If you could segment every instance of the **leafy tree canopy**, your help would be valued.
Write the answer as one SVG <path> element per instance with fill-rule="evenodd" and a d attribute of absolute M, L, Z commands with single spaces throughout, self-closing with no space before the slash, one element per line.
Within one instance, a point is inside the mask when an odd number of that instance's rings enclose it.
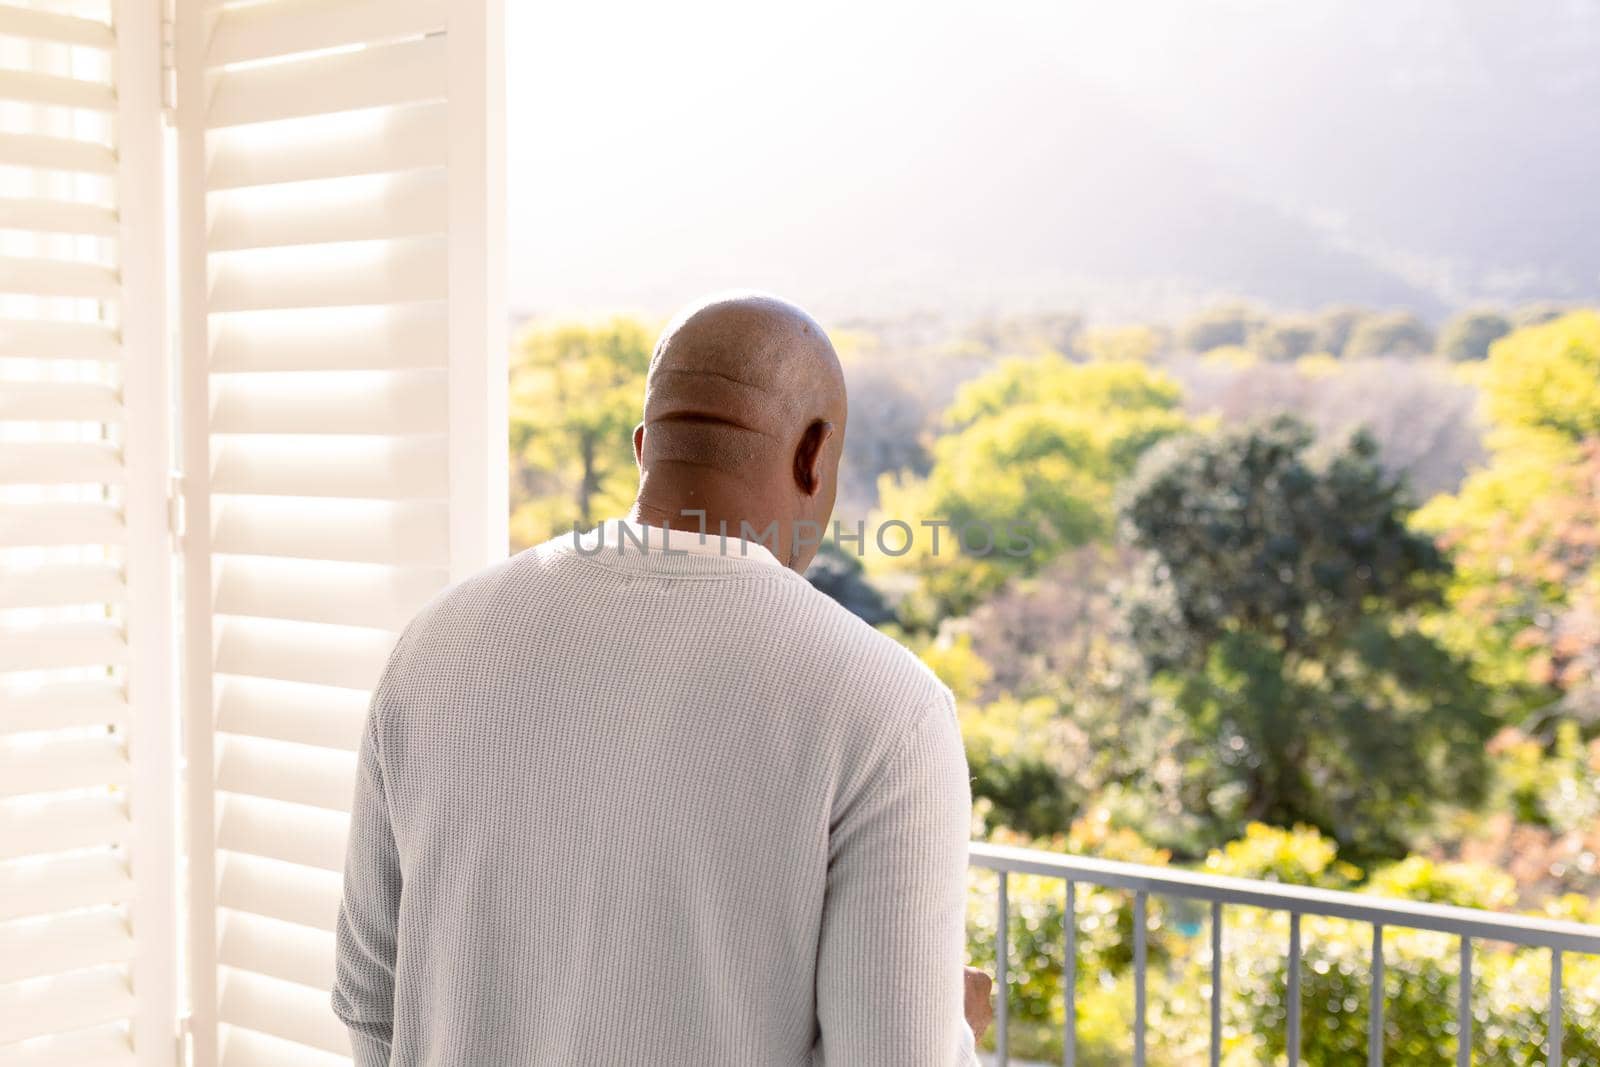
<path fill-rule="evenodd" d="M 1600 654 L 1600 547 L 1595 543 L 1600 523 L 1600 313 L 1580 312 L 1516 331 L 1493 346 L 1481 377 L 1490 421 L 1490 464 L 1469 477 L 1456 495 L 1438 497 L 1417 515 L 1417 526 L 1438 533 L 1451 553 L 1457 569 L 1437 628 L 1452 646 L 1471 654 L 1509 712 L 1548 708 L 1559 697 L 1563 709 L 1590 719 L 1600 719 L 1594 679 Z"/>
<path fill-rule="evenodd" d="M 1487 310 L 1475 310 L 1462 313 L 1449 322 L 1439 337 L 1438 354 L 1455 361 L 1474 361 L 1486 358 L 1492 344 L 1512 331 L 1511 323 L 1501 314 Z"/>
<path fill-rule="evenodd" d="M 1426 355 L 1434 349 L 1433 335 L 1425 323 L 1417 316 L 1407 311 L 1363 317 L 1352 331 L 1342 353 L 1347 359 Z"/>
<path fill-rule="evenodd" d="M 628 505 L 636 488 L 637 478 L 630 432 L 641 416 L 644 380 L 653 346 L 652 330 L 639 321 L 620 317 L 601 324 L 568 324 L 532 327 L 519 338 L 512 354 L 510 397 L 511 446 L 517 469 L 512 488 L 513 538 L 520 546 L 539 542 L 576 524 L 586 528 Z"/>
<path fill-rule="evenodd" d="M 1033 572 L 1069 548 L 1110 536 L 1113 488 L 1153 443 L 1189 425 L 1178 409 L 1179 391 L 1167 377 L 1138 363 L 1075 363 L 1051 354 L 1031 360 L 1010 360 L 960 390 L 946 417 L 954 429 L 936 441 L 928 476 L 887 477 L 880 483 L 878 522 L 903 521 L 916 531 L 911 550 L 895 558 L 876 558 L 874 565 L 921 575 L 923 601 L 902 606 L 908 622 L 929 625 L 941 618 L 963 614 L 1013 574 Z M 920 525 L 925 522 L 950 524 L 937 530 Z"/>
<path fill-rule="evenodd" d="M 1502 438 L 1498 443 L 1501 449 L 1520 447 L 1533 442 L 1572 446 L 1585 439 L 1600 436 L 1600 312 L 1582 311 L 1518 331 L 1495 346 L 1488 361 L 1483 382 L 1489 416 Z"/>
<path fill-rule="evenodd" d="M 1266 321 L 1265 314 L 1244 304 L 1224 304 L 1207 309 L 1183 323 L 1178 332 L 1178 342 L 1184 349 L 1197 353 L 1204 353 L 1223 346 L 1244 346 L 1254 330 Z"/>
<path fill-rule="evenodd" d="M 1256 427 L 1182 438 L 1163 445 L 1142 463 L 1121 505 L 1128 543 L 1148 553 L 1148 580 L 1131 607 L 1134 634 L 1165 692 L 1216 751 L 1208 773 L 1215 775 L 1217 816 L 1316 825 L 1359 853 L 1390 855 L 1403 850 L 1406 836 L 1440 799 L 1471 800 L 1480 782 L 1474 773 L 1491 726 L 1480 692 L 1462 665 L 1412 625 L 1412 609 L 1437 602 L 1438 581 L 1448 569 L 1432 540 L 1407 528 L 1409 509 L 1402 484 L 1382 471 L 1371 440 L 1359 435 L 1321 461 L 1313 457 L 1313 436 L 1305 425 L 1286 417 Z"/>

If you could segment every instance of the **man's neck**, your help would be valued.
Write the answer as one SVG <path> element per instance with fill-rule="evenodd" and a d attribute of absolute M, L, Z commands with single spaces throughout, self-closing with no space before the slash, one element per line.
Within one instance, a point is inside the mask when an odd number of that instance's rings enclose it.
<path fill-rule="evenodd" d="M 786 566 L 792 566 L 793 552 L 789 542 L 790 528 L 775 517 L 776 509 L 761 506 L 745 498 L 748 494 L 739 494 L 739 499 L 699 486 L 692 491 L 667 493 L 647 481 L 626 516 L 630 520 L 644 525 L 705 534 L 713 537 L 742 538 L 764 544 Z"/>

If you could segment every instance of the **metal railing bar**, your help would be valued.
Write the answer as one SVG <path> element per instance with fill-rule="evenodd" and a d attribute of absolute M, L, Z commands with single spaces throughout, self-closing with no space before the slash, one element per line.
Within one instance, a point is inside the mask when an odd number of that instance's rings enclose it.
<path fill-rule="evenodd" d="M 1211 905 L 1210 933 L 1211 945 L 1211 975 L 1210 1032 L 1209 1061 L 1211 1067 L 1220 1067 L 1222 1046 L 1221 1007 L 1222 996 L 1223 916 L 1221 901 L 1213 901 Z"/>
<path fill-rule="evenodd" d="M 995 962 L 996 1009 L 995 1013 L 996 1067 L 1006 1067 L 1008 1060 L 1008 1035 L 1009 1001 L 1008 991 L 1009 939 L 1008 873 L 1000 870 L 998 880 Z"/>
<path fill-rule="evenodd" d="M 1404 901 L 1349 892 L 1319 889 L 1049 853 L 1014 847 L 975 842 L 969 848 L 972 866 L 1004 872 L 1066 878 L 1110 888 L 1281 911 L 1296 911 L 1356 921 L 1447 933 L 1485 940 L 1498 940 L 1600 956 L 1600 927 L 1577 923 L 1444 905 Z"/>
<path fill-rule="evenodd" d="M 1383 1067 L 1384 993 L 1384 927 L 1380 922 L 1372 925 L 1371 984 L 1369 996 L 1368 1047 L 1368 1067 Z"/>
<path fill-rule="evenodd" d="M 1147 928 L 1148 894 L 1138 890 L 1134 895 L 1134 960 L 1135 978 L 1134 1067 L 1146 1067 L 1146 1010 Z"/>
<path fill-rule="evenodd" d="M 1552 950 L 1550 977 L 1550 995 L 1546 1062 L 1552 1067 L 1562 1067 L 1562 1042 L 1563 1038 L 1562 971 L 1563 963 L 1561 950 Z"/>
<path fill-rule="evenodd" d="M 1472 940 L 1465 936 L 1460 939 L 1460 956 L 1457 1011 L 1458 1029 L 1457 1067 L 1470 1067 L 1472 1034 L 1471 994 L 1472 972 Z"/>
<path fill-rule="evenodd" d="M 1065 884 L 1065 897 L 1063 921 L 1065 937 L 1063 968 L 1063 981 L 1065 1004 L 1065 1021 L 1063 1039 L 1064 1067 L 1076 1067 L 1076 997 L 1077 951 L 1076 882 L 1069 878 Z"/>
<path fill-rule="evenodd" d="M 1297 1067 L 1300 1061 L 1301 1043 L 1301 998 L 1300 994 L 1301 948 L 1301 913 L 1291 911 L 1288 916 L 1290 921 L 1285 995 L 1287 1012 L 1286 1047 L 1289 1067 Z"/>

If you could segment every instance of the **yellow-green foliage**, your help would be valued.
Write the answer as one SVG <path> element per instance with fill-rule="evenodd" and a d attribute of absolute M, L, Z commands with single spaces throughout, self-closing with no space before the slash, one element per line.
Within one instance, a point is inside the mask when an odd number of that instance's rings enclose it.
<path fill-rule="evenodd" d="M 966 704 L 975 700 L 982 688 L 992 676 L 992 671 L 974 649 L 971 632 L 945 630 L 919 650 L 920 658 L 952 691 L 959 703 Z"/>
<path fill-rule="evenodd" d="M 1376 870 L 1363 888 L 1366 892 L 1398 899 L 1504 911 L 1515 905 L 1517 896 L 1516 881 L 1506 872 L 1480 864 L 1440 862 L 1418 854 Z"/>
<path fill-rule="evenodd" d="M 1325 352 L 1314 352 L 1299 358 L 1295 362 L 1296 371 L 1308 378 L 1324 378 L 1336 376 L 1344 372 L 1345 366 L 1334 356 Z"/>
<path fill-rule="evenodd" d="M 910 551 L 895 558 L 869 552 L 870 569 L 908 571 L 921 575 L 927 620 L 961 614 L 1015 573 L 1029 573 L 1067 548 L 1109 535 L 1114 488 L 1148 447 L 1188 426 L 1177 385 L 1163 374 L 1133 362 L 1075 364 L 1057 355 L 1003 361 L 995 370 L 961 388 L 945 417 L 952 430 L 934 442 L 932 469 L 926 478 L 885 476 L 880 483 L 879 523 L 899 519 L 915 529 Z M 923 522 L 948 522 L 954 525 L 935 532 Z M 966 552 L 961 551 L 956 537 L 965 531 Z M 904 537 L 890 537 L 890 547 L 898 547 Z"/>
<path fill-rule="evenodd" d="M 1233 367 L 1239 369 L 1246 369 L 1258 365 L 1261 361 L 1260 356 L 1252 350 L 1241 345 L 1224 345 L 1207 351 L 1201 358 L 1204 363 L 1212 365 Z"/>
<path fill-rule="evenodd" d="M 1204 863 L 1206 873 L 1326 888 L 1345 888 L 1360 877 L 1359 869 L 1337 860 L 1337 844 L 1313 828 L 1301 825 L 1289 830 L 1254 822 L 1245 827 L 1245 836 L 1209 853 Z"/>
<path fill-rule="evenodd" d="M 1153 359 L 1168 347 L 1168 339 L 1164 332 L 1152 326 L 1139 324 L 1122 326 L 1094 328 L 1086 331 L 1078 341 L 1078 345 L 1092 360 L 1145 362 Z"/>
<path fill-rule="evenodd" d="M 1527 641 L 1527 634 L 1561 611 L 1584 576 L 1561 572 L 1582 540 L 1582 528 L 1593 521 L 1593 490 L 1584 450 L 1600 437 L 1600 313 L 1584 310 L 1514 332 L 1493 344 L 1480 376 L 1489 423 L 1490 463 L 1467 479 L 1457 494 L 1437 497 L 1416 513 L 1413 524 L 1438 535 L 1450 552 L 1455 571 L 1448 593 L 1448 609 L 1433 624 L 1452 647 L 1473 656 L 1483 683 L 1513 697 L 1543 683 L 1533 665 L 1549 641 Z M 1533 702 L 1544 698 L 1536 693 L 1519 698 Z"/>
<path fill-rule="evenodd" d="M 1586 310 L 1568 314 L 1549 322 L 1517 331 L 1491 345 L 1484 381 L 1487 411 L 1498 436 L 1496 451 L 1543 442 L 1560 448 L 1600 434 L 1600 312 Z"/>
<path fill-rule="evenodd" d="M 515 548 L 535 543 L 578 525 L 586 527 L 626 508 L 638 484 L 629 432 L 641 416 L 644 380 L 653 344 L 651 329 L 636 320 L 621 317 L 597 324 L 534 325 L 519 337 L 512 352 L 510 389 L 511 445 L 514 471 L 512 486 L 512 538 Z"/>

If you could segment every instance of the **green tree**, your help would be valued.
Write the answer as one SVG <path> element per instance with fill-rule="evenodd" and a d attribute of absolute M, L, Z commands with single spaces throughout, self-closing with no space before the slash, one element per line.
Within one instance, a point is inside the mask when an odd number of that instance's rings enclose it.
<path fill-rule="evenodd" d="M 1492 344 L 1512 331 L 1512 325 L 1502 314 L 1488 310 L 1472 310 L 1458 315 L 1447 324 L 1439 337 L 1438 354 L 1455 361 L 1475 361 L 1485 359 Z"/>
<path fill-rule="evenodd" d="M 1600 312 L 1585 310 L 1518 331 L 1495 349 L 1485 368 L 1484 386 L 1489 415 L 1499 438 L 1493 442 L 1501 452 L 1528 444 L 1549 446 L 1570 451 L 1583 441 L 1600 436 Z"/>
<path fill-rule="evenodd" d="M 1434 349 L 1433 334 L 1419 317 L 1407 311 L 1364 317 L 1352 332 L 1342 352 L 1345 358 L 1405 357 L 1426 355 Z"/>
<path fill-rule="evenodd" d="M 1133 601 L 1131 626 L 1158 683 L 1212 748 L 1216 818 L 1317 826 L 1360 854 L 1396 855 L 1439 800 L 1473 800 L 1482 784 L 1483 743 L 1492 725 L 1467 669 L 1415 626 L 1416 609 L 1435 604 L 1447 565 L 1430 538 L 1407 529 L 1408 505 L 1402 484 L 1382 471 L 1372 440 L 1359 434 L 1320 463 L 1312 456 L 1312 431 L 1290 417 L 1261 425 L 1173 441 L 1152 453 L 1141 466 L 1122 502 L 1123 529 L 1131 545 L 1147 553 L 1149 578 Z"/>
<path fill-rule="evenodd" d="M 1481 374 L 1489 420 L 1490 463 L 1469 477 L 1456 495 L 1438 497 L 1417 515 L 1417 525 L 1438 534 L 1454 560 L 1455 572 L 1448 591 L 1448 610 L 1434 624 L 1451 646 L 1470 654 L 1509 715 L 1534 709 L 1569 711 L 1592 719 L 1600 716 L 1596 663 L 1600 663 L 1600 553 L 1593 532 L 1600 527 L 1600 314 L 1587 310 L 1519 330 L 1494 345 Z"/>
<path fill-rule="evenodd" d="M 1208 308 L 1184 322 L 1178 332 L 1178 342 L 1181 347 L 1194 353 L 1204 353 L 1220 347 L 1246 345 L 1251 333 L 1265 322 L 1265 315 L 1245 304 L 1225 304 Z"/>
<path fill-rule="evenodd" d="M 1249 348 L 1265 360 L 1276 362 L 1292 362 L 1317 350 L 1318 332 L 1314 323 L 1295 319 L 1273 320 L 1252 332 L 1249 341 Z"/>
<path fill-rule="evenodd" d="M 1343 357 L 1350 338 L 1356 329 L 1371 313 L 1358 307 L 1336 306 L 1322 310 L 1316 317 L 1316 337 L 1313 350 L 1328 353 L 1337 357 Z"/>
<path fill-rule="evenodd" d="M 1085 331 L 1075 340 L 1075 346 L 1090 359 L 1108 362 L 1148 362 L 1165 352 L 1169 346 L 1169 337 L 1164 329 L 1142 324 L 1096 327 Z"/>
<path fill-rule="evenodd" d="M 1155 442 L 1186 427 L 1178 387 L 1164 375 L 1138 363 L 1073 363 L 1056 354 L 1004 361 L 993 371 L 961 387 L 945 418 L 951 430 L 935 442 L 928 476 L 885 477 L 880 484 L 878 523 L 904 522 L 914 530 L 909 550 L 895 557 L 869 556 L 871 567 L 917 575 L 920 594 L 901 603 L 907 624 L 932 628 L 942 618 L 965 613 L 1014 574 L 1034 572 L 1070 548 L 1110 536 L 1113 486 L 1131 471 L 1139 456 Z M 907 539 L 890 533 L 884 537 L 893 552 Z"/>
<path fill-rule="evenodd" d="M 510 390 L 511 421 L 513 540 L 519 548 L 545 539 L 578 524 L 585 529 L 627 505 L 638 483 L 630 435 L 641 414 L 644 380 L 652 350 L 651 332 L 644 324 L 625 317 L 600 324 L 534 325 L 519 338 L 513 353 Z"/>

